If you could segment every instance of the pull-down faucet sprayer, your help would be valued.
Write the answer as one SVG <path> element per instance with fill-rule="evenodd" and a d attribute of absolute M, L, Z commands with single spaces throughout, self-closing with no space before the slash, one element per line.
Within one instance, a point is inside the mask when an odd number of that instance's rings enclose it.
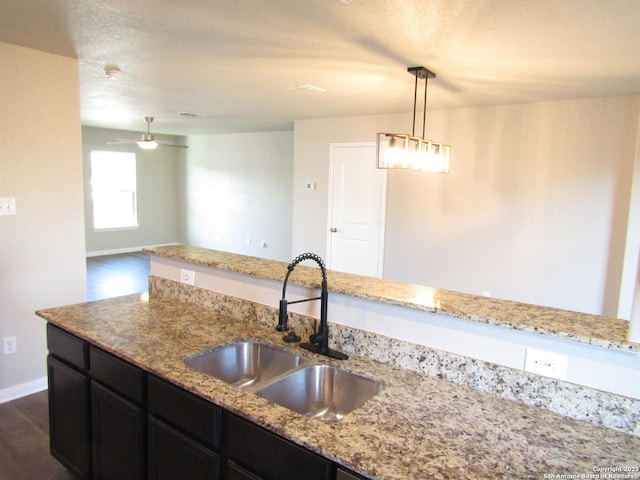
<path fill-rule="evenodd" d="M 309 338 L 309 343 L 304 343 L 300 345 L 303 348 L 327 356 L 338 359 L 348 359 L 347 355 L 329 348 L 329 329 L 327 319 L 328 291 L 326 269 L 323 260 L 317 255 L 313 253 L 304 253 L 295 258 L 289 265 L 283 284 L 282 298 L 279 305 L 279 320 L 276 330 L 283 332 L 290 332 L 282 338 L 287 342 L 297 342 L 301 338 L 288 329 L 288 314 L 287 310 L 288 304 L 293 304 L 316 300 L 320 300 L 320 308 L 321 308 L 319 329 L 312 334 Z M 288 281 L 290 275 L 298 264 L 305 260 L 312 260 L 316 262 L 321 270 L 322 275 L 321 296 L 288 302 L 286 299 L 286 288 Z"/>

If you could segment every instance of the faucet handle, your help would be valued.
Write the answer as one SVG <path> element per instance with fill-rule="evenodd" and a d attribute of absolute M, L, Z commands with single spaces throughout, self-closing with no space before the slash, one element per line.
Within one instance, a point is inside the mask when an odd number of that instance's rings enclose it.
<path fill-rule="evenodd" d="M 279 319 L 277 327 L 276 325 L 276 330 L 282 332 L 289 332 L 283 336 L 283 340 L 287 343 L 298 343 L 301 339 L 294 331 L 289 329 L 288 324 L 288 302 L 284 298 L 280 300 L 279 309 Z"/>
<path fill-rule="evenodd" d="M 317 325 L 317 321 L 318 320 L 314 319 L 313 324 L 313 331 L 314 333 L 309 337 L 309 341 L 314 344 L 320 343 L 321 339 L 321 332 L 318 330 Z"/>

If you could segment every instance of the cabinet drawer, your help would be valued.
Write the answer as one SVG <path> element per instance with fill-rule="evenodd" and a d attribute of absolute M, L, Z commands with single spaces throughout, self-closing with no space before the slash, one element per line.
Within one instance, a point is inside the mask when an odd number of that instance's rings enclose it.
<path fill-rule="evenodd" d="M 105 385 L 124 397 L 136 403 L 141 403 L 145 401 L 144 394 L 145 393 L 144 384 L 145 375 L 142 370 L 129 363 L 114 356 L 92 345 L 90 348 L 90 356 L 91 374 L 92 378 Z"/>
<path fill-rule="evenodd" d="M 157 377 L 150 375 L 148 379 L 148 413 L 162 419 L 180 431 L 210 448 L 219 448 L 221 433 L 221 409 L 213 404 Z"/>
<path fill-rule="evenodd" d="M 47 344 L 49 352 L 56 357 L 82 370 L 86 371 L 89 367 L 88 343 L 73 335 L 51 324 L 47 324 Z"/>
<path fill-rule="evenodd" d="M 332 471 L 332 463 L 328 460 L 233 414 L 229 414 L 228 436 L 229 440 L 229 457 L 232 458 L 245 468 L 259 475 L 280 480 L 330 480 Z"/>

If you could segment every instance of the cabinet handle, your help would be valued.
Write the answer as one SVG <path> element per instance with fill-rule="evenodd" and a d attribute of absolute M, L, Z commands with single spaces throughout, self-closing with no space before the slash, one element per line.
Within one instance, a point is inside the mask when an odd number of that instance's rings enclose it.
<path fill-rule="evenodd" d="M 330 232 L 335 233 L 338 231 L 337 228 L 333 227 L 331 229 L 330 227 Z"/>

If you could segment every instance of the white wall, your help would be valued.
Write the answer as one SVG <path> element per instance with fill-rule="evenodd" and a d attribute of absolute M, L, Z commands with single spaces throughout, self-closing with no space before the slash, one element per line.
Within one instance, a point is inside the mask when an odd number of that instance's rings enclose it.
<path fill-rule="evenodd" d="M 195 136 L 189 137 L 189 146 L 186 162 L 180 166 L 182 179 L 180 232 L 179 237 L 181 242 L 198 246 L 265 258 L 285 261 L 291 258 L 293 147 L 293 131 Z"/>
<path fill-rule="evenodd" d="M 117 138 L 139 138 L 140 133 L 89 127 L 82 127 L 82 134 L 84 173 L 84 195 L 86 247 L 88 253 L 106 253 L 138 249 L 145 246 L 176 243 L 178 231 L 178 164 L 185 161 L 185 149 L 162 147 L 149 151 L 142 150 L 134 144 L 106 145 Z M 132 152 L 136 154 L 138 229 L 131 229 L 95 232 L 93 228 L 90 177 L 90 154 L 91 150 Z M 181 137 L 156 135 L 157 139 L 184 143 L 185 139 Z"/>
<path fill-rule="evenodd" d="M 428 137 L 452 144 L 451 173 L 446 175 L 391 170 L 388 179 L 388 202 L 384 270 L 386 278 L 477 294 L 487 291 L 496 297 L 616 317 L 640 103 L 640 96 L 607 98 L 428 112 Z M 411 125 L 411 114 L 296 121 L 295 126 L 293 251 L 326 252 L 328 152 L 330 142 L 372 141 L 377 131 L 406 131 Z M 316 181 L 319 187 L 313 192 L 304 191 L 305 181 Z"/>
<path fill-rule="evenodd" d="M 46 374 L 46 350 L 45 322 L 34 314 L 34 310 L 85 301 L 86 295 L 85 249 L 83 223 L 82 165 L 78 70 L 76 60 L 7 44 L 0 42 L 0 62 L 5 68 L 0 69 L 0 89 L 3 93 L 0 117 L 0 197 L 15 197 L 17 215 L 0 217 L 0 337 L 17 336 L 18 354 L 5 356 L 0 351 L 0 402 L 14 394 L 19 395 L 39 384 Z"/>

